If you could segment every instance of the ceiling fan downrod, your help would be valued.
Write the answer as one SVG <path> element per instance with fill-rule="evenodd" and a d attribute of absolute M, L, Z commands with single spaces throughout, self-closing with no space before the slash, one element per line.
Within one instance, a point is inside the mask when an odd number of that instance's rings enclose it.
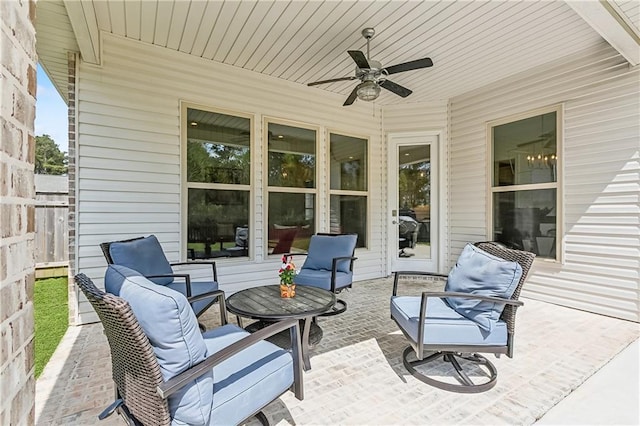
<path fill-rule="evenodd" d="M 361 33 L 364 38 L 366 39 L 367 43 L 367 59 L 370 59 L 370 39 L 374 36 L 375 32 L 376 31 L 372 28 L 364 28 Z"/>

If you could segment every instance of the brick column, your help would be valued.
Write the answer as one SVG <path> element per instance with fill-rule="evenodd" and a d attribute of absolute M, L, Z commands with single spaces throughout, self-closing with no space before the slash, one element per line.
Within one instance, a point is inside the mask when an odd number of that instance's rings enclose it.
<path fill-rule="evenodd" d="M 69 257 L 68 276 L 69 280 L 68 293 L 69 319 L 69 325 L 76 325 L 78 314 L 77 310 L 78 306 L 76 287 L 73 278 L 76 272 L 76 175 L 77 168 L 76 166 L 76 72 L 77 54 L 72 52 L 67 53 L 68 69 L 68 81 L 67 85 L 68 105 L 68 194 L 69 198 L 68 203 L 69 214 L 68 219 L 68 251 Z"/>
<path fill-rule="evenodd" d="M 26 425 L 34 423 L 34 406 L 35 388 L 33 352 L 34 348 L 33 289 L 35 269 L 34 250 L 35 193 L 33 171 L 35 150 L 34 131 L 36 81 L 35 16 L 35 2 L 31 0 L 1 0 L 0 5 L 1 30 L 0 35 L 1 89 L 0 110 L 1 137 L 0 154 L 0 425 Z"/>

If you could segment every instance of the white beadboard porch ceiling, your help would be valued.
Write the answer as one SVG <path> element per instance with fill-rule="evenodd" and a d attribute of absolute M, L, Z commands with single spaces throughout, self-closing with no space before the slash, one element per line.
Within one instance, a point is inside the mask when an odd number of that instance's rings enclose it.
<path fill-rule="evenodd" d="M 392 75 L 391 80 L 414 91 L 405 99 L 384 90 L 376 102 L 380 105 L 448 99 L 509 76 L 561 58 L 602 42 L 602 38 L 563 1 L 372 1 L 280 1 L 261 0 L 223 1 L 150 0 L 40 0 L 37 5 L 44 10 L 63 3 L 69 16 L 67 23 L 60 21 L 60 26 L 68 25 L 70 19 L 84 60 L 99 56 L 99 31 L 107 32 L 305 85 L 313 81 L 354 75 L 354 64 L 346 50 L 366 50 L 366 43 L 360 33 L 364 27 L 373 27 L 377 32 L 371 42 L 371 57 L 386 66 L 426 57 L 433 59 L 434 67 Z M 308 90 L 326 90 L 347 96 L 358 81 L 349 81 L 318 86 Z M 39 52 L 42 62 L 52 78 L 66 85 L 66 67 L 62 77 L 46 61 L 52 61 L 50 52 Z M 47 28 L 58 25 L 48 22 L 38 24 L 38 35 L 47 38 Z"/>

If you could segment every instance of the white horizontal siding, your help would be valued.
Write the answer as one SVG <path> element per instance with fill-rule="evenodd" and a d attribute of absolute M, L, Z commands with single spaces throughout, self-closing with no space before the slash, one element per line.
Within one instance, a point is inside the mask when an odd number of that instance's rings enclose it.
<path fill-rule="evenodd" d="M 625 60 L 607 45 L 602 45 L 561 61 L 451 100 L 450 169 L 451 198 L 450 203 L 451 247 L 450 264 L 454 262 L 464 243 L 486 238 L 487 198 L 487 159 L 486 122 L 546 106 L 562 103 L 564 107 L 564 132 L 562 189 L 564 210 L 562 244 L 563 264 L 538 259 L 523 292 L 525 296 L 640 322 L 640 94 L 639 86 L 640 68 L 630 69 Z"/>
<path fill-rule="evenodd" d="M 355 279 L 360 280 L 384 276 L 386 264 L 382 206 L 385 201 L 383 178 L 386 173 L 381 137 L 381 110 L 374 104 L 359 103 L 347 108 L 342 107 L 343 97 L 173 51 L 105 34 L 103 41 L 102 67 L 80 63 L 78 83 L 77 268 L 101 285 L 106 264 L 98 245 L 102 242 L 153 234 L 158 237 L 169 260 L 174 261 L 186 257 L 181 242 L 180 101 L 254 115 L 255 151 L 253 170 L 256 175 L 252 188 L 254 197 L 252 229 L 257 253 L 254 260 L 232 259 L 218 261 L 219 281 L 223 290 L 233 292 L 243 288 L 276 281 L 279 260 L 262 256 L 264 226 L 262 164 L 262 123 L 265 116 L 285 119 L 321 127 L 320 138 L 324 142 L 326 129 L 370 138 L 369 248 L 357 251 Z M 328 229 L 328 209 L 327 182 L 321 179 L 317 213 L 321 228 Z M 87 300 L 79 294 L 78 323 L 97 320 Z M 324 163 L 327 153 L 324 144 L 317 155 L 321 176 L 327 176 Z"/>

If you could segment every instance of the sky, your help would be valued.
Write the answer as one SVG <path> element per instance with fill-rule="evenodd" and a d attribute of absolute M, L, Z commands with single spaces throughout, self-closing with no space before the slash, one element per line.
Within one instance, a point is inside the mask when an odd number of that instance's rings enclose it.
<path fill-rule="evenodd" d="M 61 151 L 68 152 L 68 128 L 67 107 L 62 98 L 47 76 L 43 69 L 38 64 L 37 73 L 37 87 L 36 106 L 35 133 L 36 137 L 47 133 L 58 145 Z"/>

